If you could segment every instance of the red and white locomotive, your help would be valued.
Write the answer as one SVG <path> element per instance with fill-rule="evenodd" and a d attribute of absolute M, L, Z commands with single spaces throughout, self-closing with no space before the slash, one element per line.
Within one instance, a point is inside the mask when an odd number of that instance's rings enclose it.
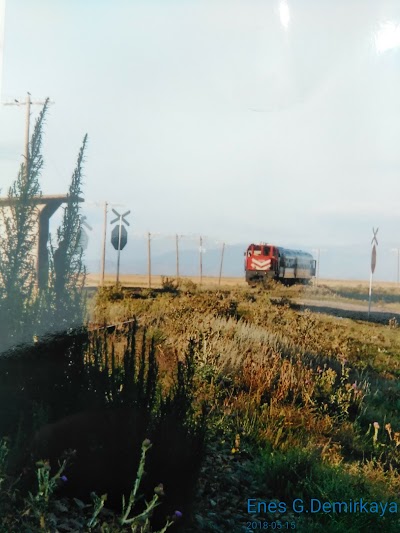
<path fill-rule="evenodd" d="M 278 280 L 288 284 L 295 283 L 306 283 L 315 275 L 316 269 L 316 262 L 310 253 L 298 250 L 292 250 L 263 243 L 249 245 L 245 254 L 245 268 L 246 280 L 251 286 L 259 281 L 264 282 L 270 279 Z"/>

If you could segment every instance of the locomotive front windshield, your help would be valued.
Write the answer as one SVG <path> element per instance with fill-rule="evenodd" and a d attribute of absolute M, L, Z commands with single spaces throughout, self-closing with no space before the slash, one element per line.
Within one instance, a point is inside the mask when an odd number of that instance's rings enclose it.
<path fill-rule="evenodd" d="M 271 246 L 258 245 L 254 245 L 248 251 L 248 255 L 256 255 L 270 256 L 271 254 Z"/>

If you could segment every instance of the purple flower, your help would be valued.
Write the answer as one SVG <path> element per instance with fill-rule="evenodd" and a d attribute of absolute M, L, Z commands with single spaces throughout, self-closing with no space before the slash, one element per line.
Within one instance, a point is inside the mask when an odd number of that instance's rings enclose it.
<path fill-rule="evenodd" d="M 59 478 L 64 482 L 67 482 L 68 480 L 68 478 L 64 475 Z"/>
<path fill-rule="evenodd" d="M 182 518 L 183 514 L 178 510 L 177 509 L 174 513 L 174 517 L 177 519 L 178 519 Z"/>

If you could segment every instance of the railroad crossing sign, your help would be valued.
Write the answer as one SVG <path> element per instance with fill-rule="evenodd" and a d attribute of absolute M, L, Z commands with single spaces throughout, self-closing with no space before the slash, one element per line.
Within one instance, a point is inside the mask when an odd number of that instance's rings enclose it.
<path fill-rule="evenodd" d="M 373 227 L 373 237 L 371 243 L 373 246 L 372 245 L 371 260 L 371 272 L 374 273 L 376 265 L 376 245 L 378 245 L 378 242 L 376 236 L 378 232 L 379 228 L 376 229 L 376 231 Z"/>
<path fill-rule="evenodd" d="M 125 218 L 130 212 L 130 210 L 122 214 L 113 209 L 112 210 L 117 217 L 110 222 L 110 224 L 113 224 L 119 220 L 119 224 L 112 230 L 111 237 L 111 242 L 116 250 L 118 251 L 117 266 L 117 270 L 116 283 L 119 284 L 120 255 L 120 251 L 124 248 L 127 243 L 127 231 L 125 227 L 122 223 L 123 222 L 129 226 L 129 222 Z"/>
<path fill-rule="evenodd" d="M 371 272 L 374 273 L 376 265 L 376 247 L 374 243 L 372 250 L 371 257 Z"/>
<path fill-rule="evenodd" d="M 371 271 L 370 275 L 369 294 L 368 316 L 369 319 L 370 315 L 371 303 L 372 295 L 372 280 L 373 274 L 375 270 L 376 264 L 376 246 L 378 245 L 377 236 L 376 238 L 379 228 L 376 229 L 372 228 L 373 233 L 373 237 L 371 242 L 372 246 L 371 259 Z"/>
<path fill-rule="evenodd" d="M 109 223 L 111 224 L 115 223 L 118 220 L 122 221 L 129 226 L 130 225 L 128 221 L 124 218 L 132 211 L 129 210 L 123 214 L 122 215 L 118 213 L 115 209 L 112 208 L 112 210 L 116 216 L 118 217 L 114 219 Z"/>
<path fill-rule="evenodd" d="M 128 236 L 127 231 L 124 225 L 121 225 L 121 236 L 119 235 L 120 231 L 120 229 L 119 225 L 118 225 L 113 228 L 113 229 L 111 233 L 111 242 L 113 246 L 116 250 L 121 250 L 126 246 L 127 242 L 127 238 Z"/>
<path fill-rule="evenodd" d="M 118 216 L 109 223 L 113 224 L 119 220 L 119 225 L 115 227 L 112 231 L 111 236 L 111 242 L 116 250 L 119 251 L 123 249 L 127 243 L 127 231 L 125 227 L 122 223 L 122 221 L 129 226 L 129 222 L 125 218 L 130 212 L 130 210 L 121 215 L 114 209 L 111 210 Z"/>
<path fill-rule="evenodd" d="M 378 245 L 378 242 L 376 236 L 378 232 L 379 228 L 376 229 L 372 228 L 373 232 L 373 240 L 372 238 L 371 244 L 377 243 L 375 244 Z"/>

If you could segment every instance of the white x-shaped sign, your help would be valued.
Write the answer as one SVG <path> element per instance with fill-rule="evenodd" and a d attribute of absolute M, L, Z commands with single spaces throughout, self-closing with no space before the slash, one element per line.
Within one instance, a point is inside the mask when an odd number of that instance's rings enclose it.
<path fill-rule="evenodd" d="M 372 238 L 371 244 L 377 243 L 375 244 L 378 245 L 378 242 L 376 236 L 378 232 L 379 228 L 376 229 L 376 231 L 373 227 L 372 229 L 373 233 L 373 240 Z"/>
<path fill-rule="evenodd" d="M 118 217 L 111 221 L 110 220 L 110 224 L 112 224 L 116 222 L 117 220 L 122 219 L 122 222 L 129 226 L 130 225 L 129 222 L 123 217 L 126 217 L 131 211 L 129 210 L 123 214 L 119 214 L 113 207 L 112 210 L 116 216 Z"/>

